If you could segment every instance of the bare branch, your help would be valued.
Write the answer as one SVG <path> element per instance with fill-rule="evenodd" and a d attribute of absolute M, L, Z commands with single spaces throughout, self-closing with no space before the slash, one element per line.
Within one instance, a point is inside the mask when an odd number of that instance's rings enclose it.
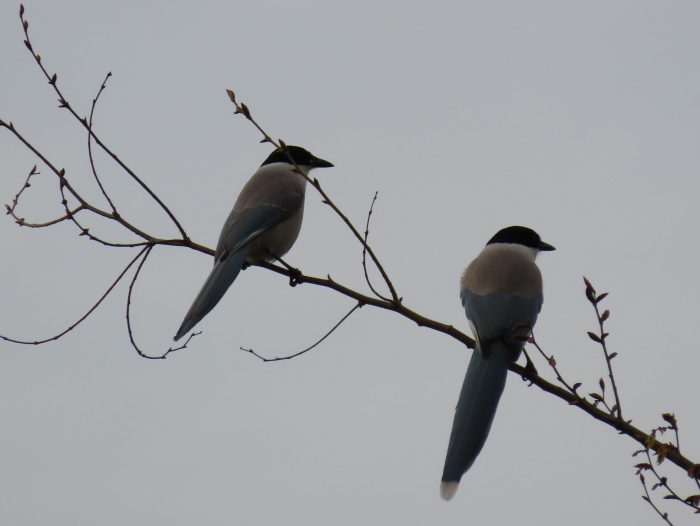
<path fill-rule="evenodd" d="M 373 208 L 378 196 L 378 191 L 375 191 L 367 216 L 363 242 L 362 259 L 362 265 L 366 282 L 373 293 L 379 298 L 386 301 L 390 300 L 381 294 L 376 290 L 371 282 L 368 271 L 366 258 L 367 252 L 367 245 L 369 233 L 369 228 L 372 212 L 373 214 Z"/>
<path fill-rule="evenodd" d="M 651 432 L 649 440 L 645 445 L 643 449 L 635 452 L 632 456 L 636 456 L 640 453 L 644 453 L 647 459 L 647 463 L 641 463 L 636 465 L 638 472 L 643 471 L 648 471 L 652 473 L 657 481 L 652 487 L 652 491 L 662 487 L 668 492 L 663 499 L 678 501 L 694 511 L 696 514 L 700 514 L 700 494 L 693 495 L 683 498 L 670 485 L 667 477 L 661 475 L 657 467 L 661 465 L 668 456 L 669 452 L 673 451 L 680 452 L 679 431 L 675 415 L 668 413 L 663 413 L 662 418 L 670 425 L 654 428 Z M 659 442 L 655 437 L 659 434 L 663 434 L 668 431 L 673 431 L 676 444 Z M 697 471 L 700 466 L 696 466 L 694 470 L 688 472 L 688 475 L 695 480 L 697 486 L 699 483 L 700 475 Z M 655 444 L 658 446 L 655 450 L 656 458 L 656 466 L 651 457 L 650 446 Z"/>
<path fill-rule="evenodd" d="M 371 247 L 366 241 L 348 217 L 344 214 L 330 197 L 323 189 L 318 179 L 310 177 L 302 172 L 292 157 L 287 153 L 288 158 L 295 168 L 308 182 L 314 186 L 322 198 L 322 202 L 330 207 L 343 222 L 367 252 L 379 271 L 382 277 L 390 291 L 393 303 L 401 303 L 402 299 L 398 295 L 392 282 L 378 258 Z M 286 152 L 286 145 L 283 140 L 274 141 L 271 137 L 252 116 L 249 108 L 243 103 L 238 103 L 233 90 L 227 89 L 227 93 L 231 101 L 235 106 L 234 114 L 241 114 L 258 129 L 263 136 L 262 142 L 268 142 L 279 148 L 284 148 Z"/>
<path fill-rule="evenodd" d="M 639 479 L 641 483 L 645 493 L 642 497 L 653 509 L 669 526 L 673 526 L 673 524 L 670 520 L 667 512 L 662 512 L 653 501 L 647 487 L 644 475 L 642 473 L 638 473 Z"/>
<path fill-rule="evenodd" d="M 25 181 L 17 193 L 12 200 L 10 205 L 5 204 L 6 213 L 12 217 L 19 226 L 23 226 L 31 228 L 45 228 L 62 222 L 70 219 L 71 216 L 79 212 L 83 209 L 82 204 L 70 211 L 66 206 L 66 211 L 65 215 L 59 217 L 42 223 L 32 222 L 28 222 L 24 217 L 20 217 L 16 211 L 20 198 L 25 191 L 31 187 L 30 181 L 33 175 L 38 175 L 37 167 L 35 164 L 30 171 Z"/>
<path fill-rule="evenodd" d="M 273 362 L 287 360 L 297 357 L 308 352 L 316 347 L 320 344 L 339 328 L 341 324 L 349 318 L 355 311 L 363 306 L 363 304 L 358 302 L 328 331 L 318 340 L 313 344 L 300 351 L 290 355 L 271 358 L 267 358 L 257 353 L 251 348 L 240 347 L 240 350 L 251 354 L 264 362 Z"/>
<path fill-rule="evenodd" d="M 145 263 L 152 251 L 155 245 L 150 244 L 142 250 L 137 257 L 142 257 L 129 285 L 126 306 L 126 315 L 127 329 L 131 345 L 140 356 L 147 359 L 165 359 L 170 353 L 187 348 L 190 341 L 201 333 L 201 331 L 192 333 L 185 341 L 182 345 L 175 347 L 169 347 L 163 354 L 154 356 L 144 353 L 137 344 L 134 337 L 131 322 L 131 315 L 130 310 L 133 291 L 136 282 Z"/>
<path fill-rule="evenodd" d="M 564 379 L 559 370 L 555 359 L 553 355 L 547 356 L 538 343 L 535 338 L 534 333 L 530 337 L 529 341 L 538 351 L 547 362 L 554 372 L 558 381 L 573 395 L 578 399 L 579 397 L 577 390 L 580 385 L 578 382 L 572 386 Z"/>
<path fill-rule="evenodd" d="M 108 147 L 104 144 L 91 128 L 87 118 L 80 117 L 58 87 L 57 78 L 57 74 L 49 74 L 43 63 L 39 54 L 34 51 L 28 32 L 29 23 L 24 17 L 24 12 L 22 10 L 20 17 L 25 37 L 25 45 L 32 55 L 36 63 L 58 96 L 59 106 L 68 110 L 73 116 L 88 132 L 101 149 L 106 153 L 155 201 L 168 216 L 180 233 L 184 240 L 188 239 L 187 234 L 177 219 L 171 211 L 164 203 L 150 188 L 144 181 L 140 178 Z"/>
<path fill-rule="evenodd" d="M 55 175 L 58 179 L 60 189 L 62 197 L 61 203 L 64 207 L 69 219 L 73 221 L 81 231 L 81 235 L 87 235 L 87 229 L 80 225 L 70 213 L 66 197 L 64 191 L 68 191 L 71 197 L 78 201 L 80 210 L 88 210 L 98 216 L 111 220 L 116 221 L 128 230 L 148 242 L 153 242 L 157 240 L 136 227 L 121 217 L 105 211 L 92 205 L 78 193 L 68 180 L 64 169 L 59 169 L 52 163 L 32 144 L 18 131 L 12 123 L 6 123 L 0 119 L 0 127 L 4 127 L 10 131 L 22 144 L 42 161 Z M 123 244 L 106 242 L 90 235 L 89 237 L 94 240 L 109 246 L 122 247 L 128 247 L 143 246 L 147 243 Z"/>
<path fill-rule="evenodd" d="M 100 96 L 106 87 L 107 80 L 112 76 L 112 72 L 108 72 L 103 81 L 95 98 L 93 99 L 88 124 L 88 139 L 87 143 L 88 149 L 88 153 L 91 169 L 94 177 L 103 195 L 109 204 L 114 215 L 118 215 L 117 209 L 103 186 L 96 170 L 92 148 L 92 135 L 93 119 L 96 106 Z"/>
<path fill-rule="evenodd" d="M 0 335 L 0 339 L 17 344 L 28 345 L 38 345 L 57 340 L 78 326 L 92 314 L 112 291 L 131 267 L 143 254 L 149 247 L 144 247 L 127 265 L 119 274 L 108 288 L 98 300 L 83 316 L 64 330 L 56 335 L 45 339 L 32 341 L 15 339 L 6 336 Z"/>
<path fill-rule="evenodd" d="M 100 304 L 137 260 L 138 264 L 128 289 L 126 308 L 127 329 L 131 344 L 140 356 L 150 359 L 163 359 L 170 353 L 184 348 L 197 333 L 191 334 L 183 346 L 167 349 L 163 354 L 156 356 L 146 355 L 136 343 L 132 326 L 131 309 L 133 290 L 142 269 L 155 245 L 184 247 L 211 255 L 214 251 L 189 239 L 177 219 L 156 195 L 119 157 L 100 141 L 93 129 L 93 119 L 96 105 L 109 77 L 105 79 L 93 102 L 89 119 L 78 116 L 57 86 L 57 75 L 48 73 L 29 41 L 28 25 L 20 12 L 26 39 L 25 44 L 59 98 L 59 105 L 67 109 L 88 132 L 88 151 L 93 176 L 110 206 L 111 212 L 88 202 L 69 181 L 63 169 L 59 169 L 15 129 L 13 124 L 0 120 L 0 127 L 8 128 L 22 144 L 36 155 L 56 176 L 65 216 L 48 222 L 34 224 L 37 228 L 68 220 L 74 223 L 82 235 L 108 246 L 139 247 L 139 252 L 87 314 L 67 330 L 55 337 L 39 341 L 25 342 L 2 337 L 6 341 L 34 345 L 55 340 L 78 325 Z M 368 285 L 373 295 L 364 294 L 348 287 L 328 276 L 324 278 L 305 275 L 280 259 L 281 266 L 270 263 L 259 263 L 255 265 L 288 278 L 291 286 L 305 283 L 326 288 L 354 300 L 355 306 L 318 341 L 308 348 L 289 356 L 266 358 L 249 349 L 243 349 L 263 361 L 276 361 L 290 359 L 305 353 L 319 345 L 359 308 L 368 305 L 393 312 L 421 326 L 445 334 L 466 347 L 474 348 L 474 340 L 452 326 L 429 318 L 405 306 L 386 272 L 368 242 L 370 220 L 378 194 L 374 195 L 368 214 L 363 235 L 325 192 L 318 181 L 302 174 L 318 191 L 324 203 L 331 207 L 363 247 L 362 265 Z M 600 333 L 591 333 L 591 338 L 602 346 L 608 369 L 608 376 L 615 398 L 615 404 L 610 408 L 605 400 L 606 382 L 601 378 L 599 382 L 601 393 L 589 401 L 576 393 L 580 383 L 569 384 L 560 372 L 553 355 L 547 356 L 532 337 L 532 342 L 547 361 L 563 388 L 543 378 L 529 360 L 525 367 L 515 364 L 510 364 L 510 370 L 541 389 L 580 409 L 589 415 L 643 445 L 648 455 L 653 450 L 659 459 L 666 459 L 685 470 L 700 490 L 700 466 L 681 454 L 677 428 L 669 427 L 675 434 L 675 446 L 655 440 L 655 431 L 645 433 L 622 418 L 619 395 L 611 364 L 617 353 L 608 351 L 604 324 L 610 315 L 609 311 L 600 312 L 598 305 L 607 294 L 598 295 L 586 279 L 586 295 L 595 307 Z M 181 238 L 161 238 L 142 230 L 119 215 L 98 175 L 93 156 L 93 142 L 112 158 L 166 213 L 179 231 Z M 114 222 L 139 238 L 138 242 L 130 244 L 112 243 L 93 234 L 77 218 L 89 214 Z M 262 142 L 268 142 L 280 148 L 286 148 L 284 141 L 274 141 L 256 121 L 245 104 L 237 102 L 234 92 L 228 90 L 229 97 L 235 106 L 236 112 L 242 114 L 263 136 Z M 390 298 L 379 293 L 370 281 L 367 265 L 367 255 L 377 268 L 390 293 Z M 21 219 L 26 226 L 32 226 L 14 213 L 22 193 L 29 185 L 34 168 L 8 209 L 15 220 Z M 689 496 L 689 503 L 695 505 L 694 496 Z M 645 485 L 646 498 L 651 499 Z M 606 411 L 597 406 L 600 402 Z"/>
<path fill-rule="evenodd" d="M 609 409 L 611 413 L 616 412 L 612 410 L 616 408 L 617 417 L 622 419 L 621 403 L 616 382 L 612 368 L 612 359 L 616 357 L 618 353 L 609 353 L 606 342 L 606 340 L 609 334 L 605 332 L 604 325 L 610 314 L 610 310 L 606 310 L 601 314 L 599 307 L 600 302 L 604 300 L 608 293 L 598 294 L 588 279 L 585 277 L 583 278 L 586 288 L 586 296 L 594 308 L 600 331 L 598 335 L 589 331 L 588 336 L 599 344 L 603 351 L 615 400 L 615 404 L 612 409 Z M 600 389 L 604 389 L 602 384 Z M 603 399 L 603 403 L 608 406 Z"/>

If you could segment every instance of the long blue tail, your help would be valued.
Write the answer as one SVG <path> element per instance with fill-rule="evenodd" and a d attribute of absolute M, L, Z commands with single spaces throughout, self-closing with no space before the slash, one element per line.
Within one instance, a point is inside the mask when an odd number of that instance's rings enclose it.
<path fill-rule="evenodd" d="M 189 331 L 211 311 L 220 300 L 236 278 L 243 266 L 250 249 L 248 245 L 216 262 L 211 272 L 187 313 L 181 325 L 174 338 L 176 342 Z"/>
<path fill-rule="evenodd" d="M 446 501 L 453 497 L 462 476 L 472 465 L 486 441 L 505 384 L 509 363 L 513 355 L 513 349 L 500 342 L 493 342 L 487 352 L 487 357 L 482 356 L 481 352 L 474 350 L 467 371 L 459 398 L 455 414 L 442 478 L 441 495 Z"/>

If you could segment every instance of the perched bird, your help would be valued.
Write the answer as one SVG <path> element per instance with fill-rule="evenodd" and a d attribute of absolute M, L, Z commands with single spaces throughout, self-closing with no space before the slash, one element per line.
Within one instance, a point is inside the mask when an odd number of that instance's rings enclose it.
<path fill-rule="evenodd" d="M 553 251 L 554 247 L 542 241 L 534 230 L 520 226 L 512 226 L 501 230 L 492 237 L 476 259 L 466 268 L 461 279 L 461 300 L 476 342 L 462 387 L 455 413 L 441 484 L 441 497 L 449 501 L 455 494 L 462 475 L 470 468 L 485 443 L 504 387 L 509 364 L 517 359 L 535 324 L 543 302 L 542 276 L 534 260 L 540 251 Z"/>
<path fill-rule="evenodd" d="M 306 149 L 296 146 L 275 149 L 266 159 L 241 190 L 232 210 L 224 224 L 218 241 L 212 270 L 185 317 L 174 338 L 177 341 L 207 315 L 220 300 L 245 264 L 280 258 L 291 248 L 299 235 L 303 214 L 306 179 L 295 170 L 294 162 L 305 175 L 314 168 L 333 167 L 332 163 L 316 157 Z"/>

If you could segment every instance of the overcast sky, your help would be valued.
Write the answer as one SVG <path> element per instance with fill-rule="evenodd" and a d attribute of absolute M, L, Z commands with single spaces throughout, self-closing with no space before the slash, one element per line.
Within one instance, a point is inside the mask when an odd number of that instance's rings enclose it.
<path fill-rule="evenodd" d="M 195 241 L 213 247 L 238 190 L 270 151 L 247 121 L 234 115 L 224 89 L 232 87 L 274 137 L 305 146 L 337 167 L 314 173 L 353 220 L 363 224 L 374 191 L 379 191 L 370 238 L 408 307 L 468 331 L 458 296 L 459 274 L 496 230 L 515 223 L 533 227 L 558 250 L 539 257 L 546 297 L 536 334 L 567 376 L 591 392 L 606 369 L 599 348 L 585 336 L 596 322 L 583 293 L 582 274 L 608 296 L 610 342 L 625 415 L 645 430 L 660 424 L 660 412 L 676 412 L 686 455 L 700 459 L 698 318 L 700 123 L 700 5 L 696 2 L 596 1 L 472 2 L 282 1 L 136 2 L 28 0 L 25 4 L 34 46 L 72 104 L 84 115 L 107 70 L 114 74 L 97 110 L 95 130 L 167 202 Z M 438 490 L 453 413 L 470 352 L 456 342 L 386 312 L 363 308 L 319 348 L 295 360 L 265 365 L 237 348 L 250 345 L 266 356 L 293 353 L 312 343 L 353 305 L 346 298 L 308 285 L 290 288 L 283 277 L 253 268 L 242 273 L 226 297 L 204 321 L 191 348 L 160 361 L 143 360 L 129 347 L 124 318 L 126 289 L 124 285 L 82 326 L 58 342 L 36 348 L 0 343 L 0 523 L 10 525 L 443 524 L 660 524 L 644 501 L 633 468 L 636 443 L 511 374 L 487 444 L 450 503 L 441 501 Z M 0 222 L 1 334 L 30 340 L 50 336 L 78 319 L 135 253 L 102 247 L 78 236 L 69 224 L 38 232 L 19 228 L 7 216 Z M 84 130 L 56 105 L 56 97 L 25 49 L 15 1 L 4 0 L 0 6 L 0 117 L 13 122 L 88 195 L 100 198 L 90 177 Z M 210 257 L 183 249 L 157 248 L 149 260 L 135 291 L 133 314 L 137 339 L 152 354 L 163 353 L 213 263 Z M 326 275 L 364 290 L 360 247 L 310 188 L 302 234 L 286 260 L 310 274 Z M 124 215 L 153 233 L 174 237 L 172 223 L 102 154 L 96 163 Z M 36 159 L 5 130 L 0 130 L 0 198 L 9 203 Z M 19 211 L 27 219 L 48 220 L 59 212 L 55 181 L 42 166 Z M 663 501 L 676 524 L 689 524 L 692 515 Z M 667 466 L 682 495 L 692 492 L 681 470 Z M 123 233 L 94 221 L 90 227 L 123 241 Z"/>

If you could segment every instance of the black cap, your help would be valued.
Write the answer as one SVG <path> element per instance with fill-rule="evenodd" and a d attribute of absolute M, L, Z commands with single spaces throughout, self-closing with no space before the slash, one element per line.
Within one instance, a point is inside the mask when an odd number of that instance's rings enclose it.
<path fill-rule="evenodd" d="M 555 247 L 547 243 L 542 241 L 538 233 L 528 227 L 520 226 L 510 226 L 499 231 L 489 240 L 487 244 L 500 243 L 506 243 L 519 244 L 524 246 L 542 251 L 554 251 Z"/>
<path fill-rule="evenodd" d="M 307 150 L 298 146 L 287 145 L 285 148 L 279 148 L 273 151 L 265 160 L 261 166 L 268 164 L 280 162 L 292 164 L 290 160 L 290 156 L 298 166 L 306 166 L 314 168 L 333 167 L 334 165 L 328 161 L 316 157 Z"/>

